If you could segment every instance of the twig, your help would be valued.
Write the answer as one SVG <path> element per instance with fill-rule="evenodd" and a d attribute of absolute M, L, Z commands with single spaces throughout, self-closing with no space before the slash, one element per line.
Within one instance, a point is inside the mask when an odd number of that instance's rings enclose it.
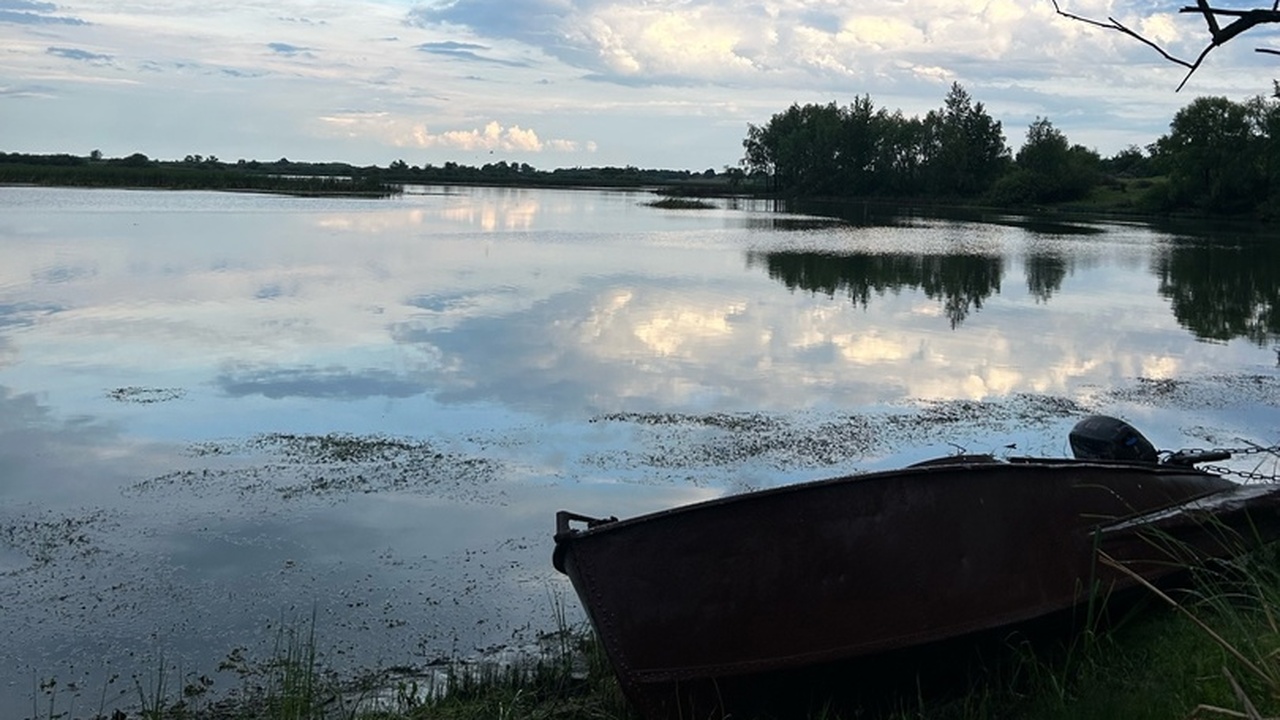
<path fill-rule="evenodd" d="M 1258 8 L 1246 10 L 1225 9 L 1210 7 L 1208 0 L 1196 0 L 1196 5 L 1182 7 L 1178 12 L 1199 14 L 1204 18 L 1211 39 L 1193 62 L 1174 56 L 1157 43 L 1145 37 L 1111 17 L 1104 22 L 1064 11 L 1056 0 L 1052 0 L 1056 13 L 1069 19 L 1122 33 L 1136 39 L 1154 49 L 1165 59 L 1188 69 L 1187 73 L 1175 90 L 1180 92 L 1211 51 L 1259 25 L 1280 23 L 1280 0 L 1274 0 L 1271 9 Z M 1280 55 L 1280 50 L 1256 48 L 1256 52 Z M 1219 16 L 1235 19 L 1224 26 L 1219 23 Z"/>

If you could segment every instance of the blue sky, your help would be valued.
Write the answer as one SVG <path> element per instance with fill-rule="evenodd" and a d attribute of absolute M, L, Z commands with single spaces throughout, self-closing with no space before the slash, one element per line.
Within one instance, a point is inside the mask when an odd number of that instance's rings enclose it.
<path fill-rule="evenodd" d="M 1261 31 L 1217 50 L 1181 93 L 1173 92 L 1184 72 L 1133 39 L 1057 17 L 1049 0 L 499 0 L 98 0 L 88 1 L 0 0 L 0 151 L 142 154 L 165 159 L 197 154 L 236 159 L 338 160 L 360 164 L 525 162 L 540 168 L 616 165 L 700 170 L 737 164 L 748 123 L 762 124 L 792 103 L 846 103 L 867 93 L 877 105 L 915 115 L 939 106 L 951 82 L 959 82 L 999 120 L 1015 149 L 1032 119 L 1046 116 L 1072 140 L 1110 154 L 1131 144 L 1146 145 L 1165 131 L 1174 112 L 1201 94 L 1241 99 L 1270 90 L 1280 59 L 1253 52 L 1254 47 L 1280 47 L 1280 39 Z M 1203 21 L 1177 12 L 1181 2 L 1062 0 L 1063 9 L 1095 18 L 1115 17 L 1183 56 L 1194 57 L 1203 43 Z"/>

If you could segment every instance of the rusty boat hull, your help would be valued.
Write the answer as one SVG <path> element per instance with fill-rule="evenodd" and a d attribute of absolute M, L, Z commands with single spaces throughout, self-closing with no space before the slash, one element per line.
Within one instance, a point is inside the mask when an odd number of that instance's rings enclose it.
<path fill-rule="evenodd" d="M 935 643 L 1028 621 L 1079 606 L 1097 589 L 1106 594 L 1184 571 L 1190 561 L 1232 556 L 1280 535 L 1280 485 L 1240 485 L 1191 467 L 1138 462 L 957 457 L 892 471 L 828 479 L 727 497 L 624 520 L 595 520 L 564 512 L 558 514 L 554 565 L 570 578 L 628 698 L 648 716 L 714 715 L 730 706 L 726 693 L 773 676 L 803 674 L 806 669 Z"/>

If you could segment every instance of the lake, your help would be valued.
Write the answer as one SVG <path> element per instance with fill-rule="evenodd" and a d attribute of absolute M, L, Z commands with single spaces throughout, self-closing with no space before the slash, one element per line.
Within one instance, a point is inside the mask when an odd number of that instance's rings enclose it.
<path fill-rule="evenodd" d="M 1 187 L 0 192 L 0 609 L 8 634 L 0 650 L 0 714 L 95 711 L 136 700 L 135 684 L 168 666 L 176 676 L 207 674 L 224 691 L 238 680 L 216 668 L 227 657 L 266 657 L 280 630 L 314 622 L 324 662 L 343 672 L 534 652 L 561 612 L 581 623 L 578 600 L 550 563 L 555 510 L 622 517 L 723 495 L 957 453 L 1067 455 L 1067 431 L 1084 414 L 1123 416 L 1162 448 L 1271 446 L 1280 441 L 1280 238 L 1237 227 L 898 212 L 722 200 L 711 211 L 658 210 L 643 192 L 417 187 L 388 200 L 307 199 L 248 194 Z M 1226 463 L 1235 470 L 1275 475 L 1275 459 L 1249 455 Z"/>

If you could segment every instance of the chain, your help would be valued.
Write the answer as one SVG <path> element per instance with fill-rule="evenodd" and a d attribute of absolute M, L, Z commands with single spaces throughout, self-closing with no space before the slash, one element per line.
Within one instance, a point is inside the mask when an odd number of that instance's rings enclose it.
<path fill-rule="evenodd" d="M 1280 455 L 1280 445 L 1265 447 L 1256 445 L 1252 445 L 1248 448 L 1228 449 L 1223 449 L 1235 455 L 1245 455 L 1266 453 Z"/>
<path fill-rule="evenodd" d="M 1203 465 L 1201 469 L 1220 476 L 1233 475 L 1240 477 L 1247 480 L 1271 482 L 1280 481 L 1280 475 L 1257 472 L 1245 470 L 1240 470 L 1213 465 Z"/>
<path fill-rule="evenodd" d="M 1270 474 L 1246 470 L 1242 470 L 1213 465 L 1205 465 L 1202 469 L 1222 476 L 1229 475 L 1234 475 L 1246 480 L 1272 482 L 1280 481 L 1280 473 L 1274 472 Z M 1257 445 L 1252 445 L 1245 448 L 1217 448 L 1213 450 L 1227 452 L 1233 455 L 1243 455 L 1270 454 L 1280 456 L 1280 445 L 1268 447 Z"/>
<path fill-rule="evenodd" d="M 1256 445 L 1252 445 L 1244 448 L 1214 448 L 1207 450 L 1203 448 L 1184 448 L 1180 452 L 1196 453 L 1203 452 L 1226 452 L 1233 456 L 1240 455 L 1262 454 L 1265 453 L 1280 456 L 1280 445 L 1272 446 L 1268 447 Z"/>

